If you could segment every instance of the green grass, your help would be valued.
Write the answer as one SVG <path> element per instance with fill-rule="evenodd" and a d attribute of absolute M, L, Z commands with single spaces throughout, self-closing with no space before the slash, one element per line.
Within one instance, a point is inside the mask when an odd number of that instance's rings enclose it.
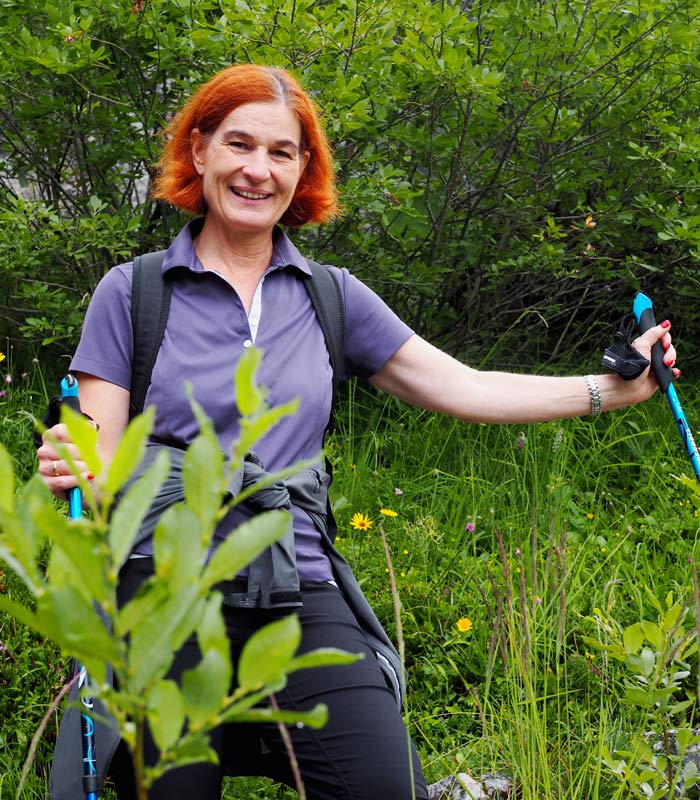
<path fill-rule="evenodd" d="M 698 517 L 691 493 L 672 476 L 689 471 L 671 417 L 659 397 L 642 407 L 607 415 L 595 421 L 575 420 L 527 426 L 467 425 L 416 410 L 354 386 L 339 411 L 337 429 L 327 446 L 336 476 L 332 494 L 339 528 L 338 545 L 354 567 L 365 592 L 393 637 L 396 631 L 389 574 L 377 526 L 384 526 L 399 591 L 409 684 L 406 718 L 421 755 L 429 782 L 462 770 L 474 774 L 500 770 L 514 776 L 525 800 L 610 800 L 631 795 L 603 764 L 603 751 L 625 750 L 632 738 L 655 721 L 622 701 L 629 672 L 583 639 L 601 635 L 593 620 L 598 608 L 624 627 L 657 614 L 650 597 L 665 599 L 669 591 L 689 607 L 689 628 L 695 625 L 692 570 L 698 544 Z M 56 692 L 62 666 L 57 653 L 6 617 L 0 617 L 0 720 L 0 797 L 12 797 L 30 738 Z M 9 448 L 24 479 L 33 472 L 28 411 L 36 412 L 46 395 L 41 377 L 30 373 L 23 379 L 15 377 L 0 405 L 3 443 Z M 238 779 L 226 783 L 225 797 L 287 800 L 296 794 L 262 780 Z M 25 797 L 46 797 L 45 773 L 56 725 L 52 724 L 41 744 Z M 370 531 L 353 530 L 349 521 L 354 512 L 368 513 L 374 524 Z M 696 700 L 696 662 L 678 693 Z M 5 569 L 0 582 L 15 597 L 19 585 Z M 700 408 L 685 400 L 689 420 L 700 419 Z M 459 618 L 471 619 L 472 629 L 464 634 L 455 627 Z M 682 718 L 695 721 L 694 704 Z M 381 515 L 380 508 L 396 512 L 396 517 Z"/>

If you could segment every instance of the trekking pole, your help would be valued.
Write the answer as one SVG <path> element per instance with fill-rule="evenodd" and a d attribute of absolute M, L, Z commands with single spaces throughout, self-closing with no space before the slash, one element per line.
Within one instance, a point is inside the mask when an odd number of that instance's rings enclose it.
<path fill-rule="evenodd" d="M 674 377 L 672 369 L 663 363 L 663 346 L 659 340 L 652 348 L 651 357 L 653 370 L 661 391 L 665 394 L 677 425 L 679 432 L 697 479 L 700 483 L 700 454 L 689 426 L 673 383 Z M 652 300 L 644 294 L 639 291 L 634 298 L 633 311 L 642 334 L 656 325 Z"/>
<path fill-rule="evenodd" d="M 86 800 L 98 800 L 98 786 L 94 729 L 92 697 L 81 695 L 81 744 L 83 771 L 83 790 Z M 62 402 L 78 413 L 81 413 L 78 391 L 78 383 L 75 377 L 69 374 L 60 383 Z M 68 505 L 68 515 L 70 519 L 80 519 L 82 515 L 82 493 L 78 486 L 67 491 Z M 78 663 L 79 670 L 78 687 L 80 692 L 88 683 L 88 677 L 86 668 Z"/>

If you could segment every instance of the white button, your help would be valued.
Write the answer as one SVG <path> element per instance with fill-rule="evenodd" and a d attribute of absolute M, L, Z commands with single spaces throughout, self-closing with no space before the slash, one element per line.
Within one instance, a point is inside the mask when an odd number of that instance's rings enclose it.
<path fill-rule="evenodd" d="M 251 347 L 253 343 L 252 341 L 253 340 L 247 339 L 243 342 L 243 346 L 246 348 L 250 348 Z"/>

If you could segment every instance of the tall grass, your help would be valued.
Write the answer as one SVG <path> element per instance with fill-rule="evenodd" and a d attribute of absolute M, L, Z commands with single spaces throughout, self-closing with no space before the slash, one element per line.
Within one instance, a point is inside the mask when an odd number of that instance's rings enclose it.
<path fill-rule="evenodd" d="M 378 526 L 383 525 L 396 576 L 409 681 L 406 720 L 420 751 L 429 782 L 462 770 L 475 775 L 496 770 L 510 774 L 521 787 L 523 800 L 611 800 L 619 795 L 619 782 L 603 764 L 603 749 L 620 750 L 650 722 L 623 702 L 624 669 L 587 645 L 583 637 L 596 637 L 596 608 L 627 626 L 653 612 L 649 596 L 661 598 L 671 591 L 692 607 L 692 571 L 698 537 L 698 514 L 684 487 L 671 476 L 688 470 L 663 399 L 592 421 L 577 420 L 526 426 L 468 425 L 404 406 L 354 385 L 339 410 L 337 428 L 327 445 L 335 476 L 332 496 L 339 528 L 338 542 L 391 635 L 396 636 L 394 601 Z M 57 690 L 57 654 L 5 618 L 0 619 L 0 677 L 15 693 L 0 692 L 0 716 L 5 708 L 0 746 L 0 795 L 10 797 L 32 732 Z M 25 378 L 15 376 L 0 404 L 2 438 L 26 479 L 34 468 L 26 410 L 38 414 L 47 393 L 40 374 L 29 369 Z M 291 799 L 294 793 L 263 781 L 238 779 L 227 783 L 226 797 Z M 38 756 L 31 796 L 44 797 L 52 731 Z M 368 532 L 350 527 L 353 512 L 367 513 L 375 524 Z M 19 591 L 9 573 L 0 578 L 5 591 Z M 691 424 L 700 412 L 685 400 Z M 690 676 L 687 692 L 694 697 L 696 677 Z M 30 674 L 32 692 L 20 694 Z"/>

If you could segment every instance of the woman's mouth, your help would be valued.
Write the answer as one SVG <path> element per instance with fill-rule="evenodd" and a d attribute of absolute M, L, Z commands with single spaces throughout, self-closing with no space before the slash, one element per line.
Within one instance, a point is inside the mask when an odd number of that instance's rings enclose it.
<path fill-rule="evenodd" d="M 265 199 L 271 195 L 270 193 L 238 188 L 234 187 L 231 187 L 231 190 L 235 195 L 244 199 L 253 200 L 260 200 Z"/>

